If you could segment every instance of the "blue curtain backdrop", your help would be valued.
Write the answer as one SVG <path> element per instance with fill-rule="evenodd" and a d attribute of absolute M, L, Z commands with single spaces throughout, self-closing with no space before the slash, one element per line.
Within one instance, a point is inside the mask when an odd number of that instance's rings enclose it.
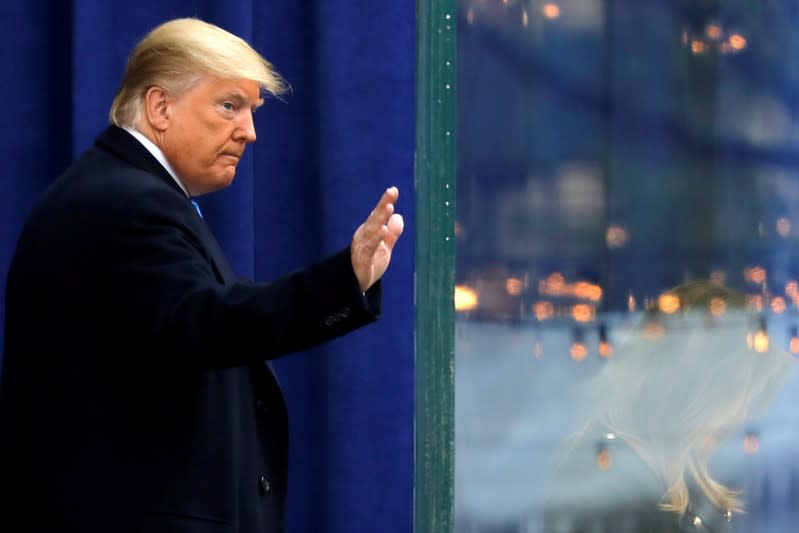
<path fill-rule="evenodd" d="M 238 274 L 265 281 L 343 247 L 386 186 L 396 184 L 402 192 L 399 208 L 406 218 L 406 230 L 385 280 L 383 319 L 377 324 L 311 352 L 290 356 L 275 363 L 287 397 L 292 433 L 288 532 L 410 532 L 412 528 L 413 456 L 413 204 L 415 2 L 354 1 L 138 0 L 53 2 L 41 0 L 4 0 L 0 6 L 0 70 L 5 74 L 0 89 L 4 105 L 0 147 L 4 168 L 0 174 L 0 277 L 4 294 L 8 263 L 25 216 L 37 196 L 107 125 L 107 112 L 131 48 L 150 28 L 173 17 L 197 16 L 246 38 L 282 73 L 294 89 L 282 101 L 269 100 L 256 116 L 258 141 L 249 148 L 231 188 L 200 199 L 203 211 Z"/>

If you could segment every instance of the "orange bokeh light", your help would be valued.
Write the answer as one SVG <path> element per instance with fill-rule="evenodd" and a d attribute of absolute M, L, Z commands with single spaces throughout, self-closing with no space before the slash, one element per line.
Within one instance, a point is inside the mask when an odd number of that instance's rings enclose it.
<path fill-rule="evenodd" d="M 695 54 L 700 54 L 704 52 L 706 48 L 706 46 L 704 42 L 699 40 L 693 40 L 691 43 L 691 51 Z"/>
<path fill-rule="evenodd" d="M 672 293 L 665 293 L 660 295 L 658 299 L 658 307 L 661 312 L 668 314 L 672 314 L 680 309 L 680 301 L 678 296 Z"/>
<path fill-rule="evenodd" d="M 792 280 L 786 283 L 785 291 L 786 295 L 792 298 L 792 299 L 799 295 L 799 282 Z"/>
<path fill-rule="evenodd" d="M 767 274 L 766 270 L 760 266 L 755 266 L 751 268 L 745 269 L 744 274 L 747 280 L 753 283 L 760 284 L 765 282 Z"/>
<path fill-rule="evenodd" d="M 618 248 L 624 246 L 628 240 L 628 233 L 626 229 L 620 226 L 609 226 L 606 231 L 606 241 L 609 248 Z"/>
<path fill-rule="evenodd" d="M 747 40 L 742 35 L 738 34 L 732 34 L 729 38 L 729 43 L 732 48 L 736 50 L 740 50 L 744 49 L 747 45 Z"/>
<path fill-rule="evenodd" d="M 757 311 L 762 311 L 763 307 L 763 299 L 762 295 L 749 295 L 746 297 L 747 303 L 747 307 L 748 307 Z"/>
<path fill-rule="evenodd" d="M 604 449 L 598 452 L 596 459 L 596 463 L 599 469 L 604 471 L 609 469 L 612 464 L 612 459 L 610 454 L 608 450 Z"/>
<path fill-rule="evenodd" d="M 705 29 L 705 33 L 708 38 L 714 40 L 719 40 L 722 35 L 722 28 L 717 24 L 708 24 Z"/>
<path fill-rule="evenodd" d="M 574 283 L 567 283 L 561 273 L 552 273 L 545 279 L 539 281 L 538 288 L 539 292 L 543 295 L 558 297 L 575 297 L 592 301 L 597 302 L 603 297 L 603 290 L 599 285 L 585 281 L 578 281 Z"/>
<path fill-rule="evenodd" d="M 599 345 L 599 355 L 604 358 L 608 358 L 612 356 L 613 352 L 613 347 L 609 342 L 605 341 L 601 341 Z"/>
<path fill-rule="evenodd" d="M 723 299 L 718 297 L 715 297 L 710 300 L 709 306 L 709 310 L 712 316 L 717 317 L 723 315 L 726 311 L 726 303 Z"/>
<path fill-rule="evenodd" d="M 587 299 L 593 301 L 599 301 L 602 297 L 603 292 L 600 286 L 595 284 L 590 283 L 583 281 L 581 281 L 574 284 L 574 293 L 578 298 Z"/>
<path fill-rule="evenodd" d="M 478 305 L 478 297 L 475 290 L 465 285 L 456 285 L 454 297 L 455 310 L 460 312 L 474 310 Z"/>
<path fill-rule="evenodd" d="M 594 311 L 593 307 L 587 304 L 576 304 L 572 309 L 572 317 L 578 322 L 587 322 L 591 321 L 594 317 Z"/>
<path fill-rule="evenodd" d="M 506 280 L 506 291 L 509 295 L 513 296 L 517 296 L 521 294 L 523 288 L 523 284 L 520 279 L 511 277 Z"/>
<path fill-rule="evenodd" d="M 768 335 L 765 331 L 761 330 L 755 334 L 753 339 L 752 346 L 755 351 L 759 353 L 764 353 L 768 351 L 769 347 L 769 339 Z"/>
<path fill-rule="evenodd" d="M 573 360 L 580 362 L 584 360 L 588 354 L 587 348 L 584 343 L 579 342 L 575 342 L 571 345 L 570 354 Z"/>
<path fill-rule="evenodd" d="M 555 3 L 550 2 L 543 5 L 542 8 L 542 12 L 543 16 L 549 19 L 554 19 L 559 17 L 561 12 L 559 6 Z"/>
<path fill-rule="evenodd" d="M 537 320 L 542 321 L 546 320 L 550 318 L 554 315 L 554 307 L 552 303 L 547 301 L 537 301 L 533 306 L 533 311 L 535 315 Z"/>

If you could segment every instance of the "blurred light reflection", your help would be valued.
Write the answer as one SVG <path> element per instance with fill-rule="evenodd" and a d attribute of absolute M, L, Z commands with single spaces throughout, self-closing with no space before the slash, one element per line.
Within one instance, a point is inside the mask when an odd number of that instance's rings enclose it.
<path fill-rule="evenodd" d="M 533 306 L 533 311 L 535 316 L 537 320 L 542 321 L 546 320 L 553 317 L 554 313 L 554 307 L 552 303 L 548 301 L 537 301 Z"/>
<path fill-rule="evenodd" d="M 722 36 L 722 29 L 720 25 L 711 23 L 707 25 L 705 29 L 705 33 L 708 39 L 716 41 L 720 40 Z"/>
<path fill-rule="evenodd" d="M 776 225 L 776 229 L 778 233 L 781 237 L 786 237 L 790 234 L 791 230 L 791 223 L 787 218 L 783 217 L 783 218 L 778 219 Z"/>
<path fill-rule="evenodd" d="M 760 353 L 764 353 L 768 352 L 769 346 L 769 338 L 767 333 L 765 329 L 761 329 L 756 332 L 753 339 L 752 346 L 755 352 Z"/>
<path fill-rule="evenodd" d="M 584 281 L 578 281 L 574 283 L 566 283 L 562 274 L 558 273 L 554 273 L 549 275 L 546 279 L 539 282 L 539 292 L 544 295 L 548 296 L 565 297 L 574 297 L 597 302 L 601 300 L 603 293 L 602 289 L 599 285 Z"/>
<path fill-rule="evenodd" d="M 507 293 L 512 296 L 517 296 L 522 293 L 523 285 L 522 281 L 520 279 L 511 277 L 506 280 L 506 285 L 505 285 Z"/>
<path fill-rule="evenodd" d="M 604 445 L 600 445 L 597 453 L 596 460 L 597 467 L 603 471 L 609 470 L 612 465 L 612 459 L 609 451 Z"/>
<path fill-rule="evenodd" d="M 572 309 L 572 316 L 576 322 L 589 322 L 594 319 L 595 312 L 593 307 L 587 304 L 575 304 Z"/>
<path fill-rule="evenodd" d="M 628 234 L 626 229 L 620 226 L 608 226 L 606 233 L 606 241 L 609 248 L 619 248 L 624 246 L 628 240 Z"/>
<path fill-rule="evenodd" d="M 747 307 L 756 311 L 762 311 L 763 307 L 763 299 L 762 295 L 756 294 L 758 295 L 747 295 L 746 298 L 747 303 Z"/>
<path fill-rule="evenodd" d="M 706 48 L 706 46 L 704 42 L 699 40 L 692 40 L 691 45 L 691 51 L 695 54 L 701 54 L 705 52 Z"/>
<path fill-rule="evenodd" d="M 608 358 L 612 356 L 613 352 L 613 348 L 608 339 L 607 331 L 607 327 L 604 323 L 600 324 L 598 332 L 599 338 L 599 355 L 603 358 Z"/>
<path fill-rule="evenodd" d="M 570 354 L 573 360 L 577 362 L 581 362 L 585 359 L 588 354 L 587 346 L 584 343 L 576 341 L 572 343 L 570 350 Z"/>
<path fill-rule="evenodd" d="M 658 307 L 661 312 L 668 314 L 672 314 L 676 312 L 680 309 L 680 300 L 678 296 L 674 294 L 670 293 L 663 293 L 658 299 Z"/>
<path fill-rule="evenodd" d="M 610 358 L 613 354 L 613 348 L 611 344 L 607 341 L 601 341 L 599 345 L 599 355 L 604 358 Z"/>
<path fill-rule="evenodd" d="M 478 297 L 476 291 L 469 287 L 464 285 L 456 285 L 455 288 L 454 300 L 455 310 L 459 312 L 470 311 L 476 309 L 478 305 Z"/>
<path fill-rule="evenodd" d="M 758 452 L 760 445 L 760 441 L 759 437 L 756 433 L 752 432 L 747 432 L 744 437 L 743 446 L 745 453 L 750 454 L 754 454 Z"/>
<path fill-rule="evenodd" d="M 766 270 L 760 266 L 753 266 L 755 267 L 748 268 L 744 270 L 744 276 L 746 280 L 756 284 L 761 284 L 766 281 L 767 274 Z"/>
<path fill-rule="evenodd" d="M 785 287 L 785 291 L 786 295 L 792 299 L 796 298 L 799 293 L 799 282 L 792 280 L 787 282 Z"/>
<path fill-rule="evenodd" d="M 726 311 L 727 304 L 723 299 L 718 297 L 711 298 L 709 305 L 709 310 L 712 316 L 717 317 L 722 316 Z"/>
<path fill-rule="evenodd" d="M 791 326 L 790 331 L 790 336 L 789 349 L 792 354 L 799 354 L 799 328 L 796 326 Z"/>
<path fill-rule="evenodd" d="M 559 5 L 555 3 L 551 2 L 543 5 L 542 8 L 542 13 L 545 18 L 550 19 L 555 19 L 560 16 L 561 12 Z"/>
<path fill-rule="evenodd" d="M 663 337 L 665 333 L 665 329 L 662 325 L 652 322 L 645 325 L 643 333 L 646 338 L 655 340 Z"/>
<path fill-rule="evenodd" d="M 729 38 L 729 43 L 731 47 L 735 50 L 743 50 L 747 45 L 747 40 L 742 35 L 738 34 L 732 34 Z"/>

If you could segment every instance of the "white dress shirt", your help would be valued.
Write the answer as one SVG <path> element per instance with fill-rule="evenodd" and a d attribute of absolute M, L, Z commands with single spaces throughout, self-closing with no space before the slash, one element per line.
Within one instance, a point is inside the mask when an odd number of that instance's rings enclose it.
<path fill-rule="evenodd" d="M 160 149 L 150 140 L 140 132 L 131 127 L 124 127 L 124 129 L 133 136 L 153 155 L 166 170 L 187 196 L 191 197 Z"/>

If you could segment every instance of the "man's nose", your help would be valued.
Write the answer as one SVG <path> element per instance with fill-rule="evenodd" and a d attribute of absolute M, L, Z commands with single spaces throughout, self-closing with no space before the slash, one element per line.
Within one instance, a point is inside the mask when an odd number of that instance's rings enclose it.
<path fill-rule="evenodd" d="M 239 124 L 234 134 L 235 140 L 247 143 L 255 142 L 256 138 L 256 135 L 252 111 L 243 112 Z"/>

